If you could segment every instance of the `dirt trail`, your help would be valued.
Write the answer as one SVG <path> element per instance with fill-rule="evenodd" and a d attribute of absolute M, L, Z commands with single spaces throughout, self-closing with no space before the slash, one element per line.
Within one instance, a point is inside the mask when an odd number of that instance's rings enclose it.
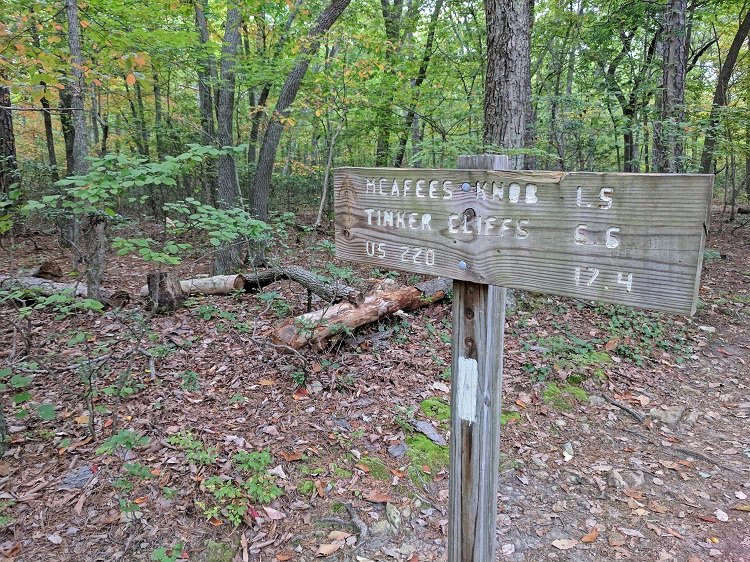
<path fill-rule="evenodd" d="M 342 345 L 321 354 L 305 351 L 306 371 L 297 359 L 261 343 L 279 321 L 304 311 L 308 295 L 287 281 L 271 288 L 279 295 L 269 304 L 255 296 L 198 298 L 173 315 L 142 318 L 132 306 L 124 317 L 113 313 L 33 314 L 24 328 L 31 344 L 26 366 L 32 402 L 54 404 L 56 417 L 48 421 L 33 413 L 16 419 L 23 406 L 10 404 L 16 389 L 5 390 L 5 410 L 12 426 L 12 444 L 0 467 L 0 561 L 150 561 L 163 550 L 167 561 L 182 543 L 185 559 L 203 562 L 314 560 L 322 545 L 333 544 L 331 561 L 445 561 L 447 492 L 446 451 L 414 428 L 446 438 L 450 372 L 450 305 L 442 302 L 416 314 L 383 322 L 353 346 Z M 750 226 L 733 232 L 711 233 L 701 291 L 702 307 L 694 319 L 656 315 L 541 296 L 524 300 L 508 321 L 497 544 L 498 559 L 506 561 L 750 561 L 750 512 L 734 509 L 750 505 Z M 220 493 L 235 493 L 251 476 L 238 470 L 238 452 L 268 452 L 270 476 L 258 476 L 261 487 L 285 493 L 262 506 L 245 498 L 221 499 L 212 490 L 218 480 L 233 486 Z M 29 243 L 15 249 L 14 264 L 27 267 L 44 258 L 65 261 L 53 243 L 41 240 L 39 253 Z M 116 258 L 107 279 L 115 286 L 140 285 L 137 262 Z M 0 309 L 0 347 L 5 358 L 23 342 L 4 319 L 14 318 L 12 306 Z M 99 365 L 93 417 L 89 417 L 80 365 Z M 315 241 L 302 239 L 296 253 L 299 265 L 318 266 L 327 258 L 303 250 Z M 147 440 L 98 451 L 123 428 Z M 184 443 L 186 430 L 202 445 L 192 449 Z M 233 509 L 244 509 L 236 529 L 229 518 Z M 124 380 L 126 391 L 118 401 L 115 391 Z"/>

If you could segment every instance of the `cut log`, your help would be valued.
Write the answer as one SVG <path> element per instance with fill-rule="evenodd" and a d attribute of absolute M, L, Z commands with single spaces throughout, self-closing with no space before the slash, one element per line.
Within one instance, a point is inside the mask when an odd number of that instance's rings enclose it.
<path fill-rule="evenodd" d="M 147 275 L 147 279 L 148 295 L 147 299 L 151 309 L 157 312 L 169 312 L 175 310 L 181 306 L 186 297 L 182 289 L 181 284 L 173 272 L 155 272 Z"/>
<path fill-rule="evenodd" d="M 36 277 L 22 276 L 24 277 L 16 277 L 4 275 L 0 275 L 0 289 L 10 290 L 15 289 L 25 289 L 37 292 L 45 296 L 50 296 L 56 294 L 69 293 L 78 298 L 87 298 L 88 287 L 83 283 L 60 283 Z M 130 294 L 121 290 L 110 290 L 102 289 L 101 294 L 101 302 L 106 305 L 113 308 L 119 308 L 130 302 Z"/>
<path fill-rule="evenodd" d="M 365 298 L 362 304 L 358 306 L 349 302 L 340 303 L 324 309 L 305 314 L 283 322 L 274 329 L 271 336 L 274 342 L 296 349 L 309 345 L 322 349 L 361 326 L 371 323 L 400 311 L 410 311 L 430 304 L 443 298 L 451 286 L 451 280 L 439 278 L 411 287 L 407 287 L 386 292 L 379 292 Z"/>
<path fill-rule="evenodd" d="M 46 261 L 34 267 L 27 271 L 22 272 L 24 276 L 41 278 L 52 281 L 58 281 L 63 278 L 64 274 L 62 270 L 58 264 L 52 261 Z"/>
<path fill-rule="evenodd" d="M 364 300 L 362 293 L 356 289 L 338 281 L 331 281 L 313 272 L 298 266 L 288 266 L 279 268 L 259 270 L 255 274 L 235 275 L 227 275 L 181 280 L 180 284 L 183 292 L 187 295 L 201 294 L 226 295 L 238 290 L 243 290 L 247 292 L 258 292 L 264 287 L 276 281 L 287 279 L 297 282 L 312 292 L 328 302 L 335 302 L 344 299 L 356 304 L 361 304 Z M 140 296 L 146 298 L 149 294 L 149 288 L 146 284 L 140 290 Z"/>
<path fill-rule="evenodd" d="M 238 290 L 245 290 L 246 282 L 245 278 L 241 275 L 221 275 L 217 276 L 182 280 L 179 281 L 182 291 L 186 295 L 200 294 L 221 295 L 226 295 Z M 144 285 L 140 290 L 140 297 L 146 297 L 149 295 L 149 285 Z"/>

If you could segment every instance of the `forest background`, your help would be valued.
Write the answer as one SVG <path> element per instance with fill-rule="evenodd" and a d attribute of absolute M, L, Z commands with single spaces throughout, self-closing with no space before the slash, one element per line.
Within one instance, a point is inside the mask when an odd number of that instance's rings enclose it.
<path fill-rule="evenodd" d="M 196 204 L 247 211 L 249 217 L 268 220 L 269 201 L 277 212 L 320 206 L 316 226 L 331 209 L 332 166 L 454 167 L 458 154 L 502 151 L 522 155 L 524 168 L 555 170 L 717 172 L 717 183 L 732 206 L 743 191 L 750 193 L 750 41 L 745 43 L 750 22 L 746 1 L 544 1 L 500 4 L 463 1 L 393 0 L 319 3 L 285 2 L 54 2 L 4 1 L 0 26 L 0 108 L 3 151 L 0 184 L 5 209 L 24 199 L 40 200 L 48 212 L 64 203 L 53 196 L 97 182 L 97 178 L 54 184 L 66 176 L 86 174 L 94 157 L 96 166 L 142 176 L 105 188 L 93 207 L 123 216 L 165 218 L 164 205 L 195 197 Z M 500 115 L 523 135 L 515 140 L 491 132 L 485 108 L 498 84 L 513 77 L 487 77 L 487 38 L 484 9 L 503 27 L 530 27 L 531 42 L 525 68 L 508 66 L 506 74 L 529 73 L 531 89 L 515 107 L 524 109 L 522 124 Z M 236 269 L 243 258 L 223 241 L 213 267 L 218 273 Z M 198 166 L 186 169 L 172 159 L 179 157 Z"/>

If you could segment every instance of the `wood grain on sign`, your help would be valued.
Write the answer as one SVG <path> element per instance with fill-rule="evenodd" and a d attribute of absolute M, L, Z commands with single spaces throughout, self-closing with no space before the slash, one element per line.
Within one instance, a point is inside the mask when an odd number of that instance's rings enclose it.
<path fill-rule="evenodd" d="M 686 314 L 695 310 L 713 176 L 701 175 L 536 172 L 514 171 L 340 168 L 335 171 L 336 253 L 340 259 L 450 278 Z"/>

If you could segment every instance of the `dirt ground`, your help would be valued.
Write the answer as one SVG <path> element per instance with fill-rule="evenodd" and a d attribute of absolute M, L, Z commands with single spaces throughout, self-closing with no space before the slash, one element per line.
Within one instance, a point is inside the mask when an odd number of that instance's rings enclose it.
<path fill-rule="evenodd" d="M 265 294 L 193 298 L 176 314 L 149 316 L 135 302 L 121 311 L 67 311 L 61 303 L 21 316 L 16 303 L 0 304 L 0 371 L 5 387 L 2 404 L 13 439 L 0 465 L 0 559 L 4 561 L 256 561 L 368 560 L 445 561 L 447 522 L 447 448 L 432 442 L 447 438 L 450 386 L 450 302 L 439 302 L 420 311 L 376 323 L 323 352 L 305 350 L 300 358 L 267 344 L 272 326 L 306 310 L 307 293 L 287 280 L 269 287 Z M 502 447 L 497 527 L 499 561 L 750 561 L 750 225 L 729 224 L 715 213 L 700 290 L 701 306 L 693 319 L 538 295 L 525 296 L 509 316 L 506 329 Z M 70 258 L 50 237 L 34 236 L 2 241 L 0 272 L 9 273 L 51 258 L 64 267 Z M 327 259 L 322 235 L 300 231 L 289 238 L 288 262 L 324 269 Z M 137 293 L 148 268 L 136 258 L 112 256 L 104 285 Z M 183 276 L 207 271 L 207 264 L 200 260 L 179 267 Z M 416 281 L 406 274 L 392 274 L 401 285 Z M 357 271 L 365 279 L 385 275 L 364 269 Z"/>

